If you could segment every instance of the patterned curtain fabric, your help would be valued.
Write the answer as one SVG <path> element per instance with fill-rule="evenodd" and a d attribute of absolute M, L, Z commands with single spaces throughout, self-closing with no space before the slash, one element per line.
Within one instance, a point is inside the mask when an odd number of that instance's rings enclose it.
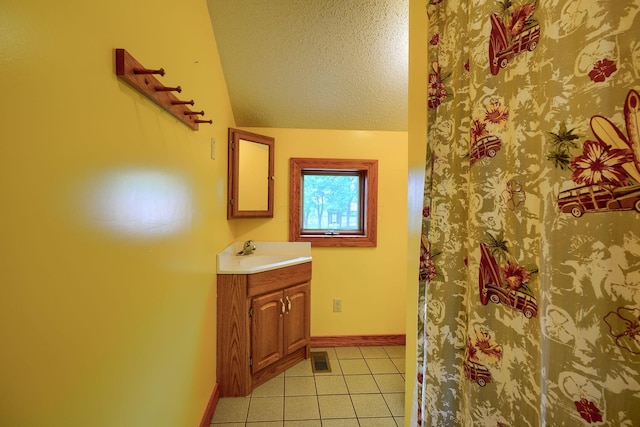
<path fill-rule="evenodd" d="M 429 28 L 428 152 L 423 214 L 418 335 L 418 372 L 414 420 L 418 426 L 640 426 L 640 0 L 426 0 Z"/>

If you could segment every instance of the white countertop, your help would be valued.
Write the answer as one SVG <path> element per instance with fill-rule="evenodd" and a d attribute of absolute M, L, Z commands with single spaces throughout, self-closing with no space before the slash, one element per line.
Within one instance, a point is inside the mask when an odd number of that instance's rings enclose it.
<path fill-rule="evenodd" d="M 243 249 L 243 242 L 239 241 L 231 244 L 217 255 L 217 274 L 251 274 L 308 262 L 312 261 L 311 252 L 311 244 L 308 242 L 274 242 L 254 241 L 256 249 L 252 255 L 236 255 Z"/>

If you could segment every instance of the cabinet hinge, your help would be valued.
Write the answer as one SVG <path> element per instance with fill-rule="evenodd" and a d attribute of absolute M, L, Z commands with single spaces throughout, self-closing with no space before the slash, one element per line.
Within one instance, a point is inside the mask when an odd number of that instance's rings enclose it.
<path fill-rule="evenodd" d="M 234 206 L 234 200 L 233 198 L 229 200 L 230 205 L 233 206 Z"/>
<path fill-rule="evenodd" d="M 235 150 L 235 142 L 232 142 L 231 145 L 231 149 L 234 150 Z"/>
<path fill-rule="evenodd" d="M 251 356 L 249 359 L 249 367 L 252 367 L 253 365 L 253 360 Z"/>
<path fill-rule="evenodd" d="M 249 317 L 251 318 L 253 314 L 253 308 L 251 307 L 249 307 Z"/>

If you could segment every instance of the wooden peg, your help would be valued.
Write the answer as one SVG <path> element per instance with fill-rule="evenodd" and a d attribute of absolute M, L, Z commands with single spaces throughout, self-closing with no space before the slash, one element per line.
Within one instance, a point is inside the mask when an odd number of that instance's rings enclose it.
<path fill-rule="evenodd" d="M 175 91 L 176 92 L 180 93 L 182 90 L 180 86 L 174 87 L 157 86 L 155 89 L 156 91 L 169 92 Z"/>
<path fill-rule="evenodd" d="M 175 105 L 194 105 L 194 100 L 187 101 L 175 100 L 170 102 L 172 103 L 170 104 Z"/>
<path fill-rule="evenodd" d="M 133 70 L 134 74 L 158 74 L 162 76 L 164 76 L 166 71 L 162 68 L 161 68 L 157 70 L 147 69 L 141 68 L 137 68 Z"/>
<path fill-rule="evenodd" d="M 212 120 L 201 120 L 197 119 L 193 122 L 198 123 L 205 123 L 212 124 Z"/>
<path fill-rule="evenodd" d="M 187 115 L 203 115 L 205 114 L 204 111 L 195 112 L 193 111 L 185 111 L 184 114 Z"/>

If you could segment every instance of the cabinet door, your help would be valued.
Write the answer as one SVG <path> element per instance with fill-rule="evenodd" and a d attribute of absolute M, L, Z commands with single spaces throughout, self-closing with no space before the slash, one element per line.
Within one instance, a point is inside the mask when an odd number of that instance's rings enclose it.
<path fill-rule="evenodd" d="M 308 282 L 303 284 L 291 287 L 284 290 L 286 310 L 284 325 L 284 353 L 288 354 L 305 346 L 310 342 L 310 285 Z"/>
<path fill-rule="evenodd" d="M 277 291 L 257 297 L 252 299 L 252 330 L 251 335 L 252 373 L 254 373 L 283 357 L 283 337 L 282 332 L 284 311 L 285 305 L 282 291 Z"/>

